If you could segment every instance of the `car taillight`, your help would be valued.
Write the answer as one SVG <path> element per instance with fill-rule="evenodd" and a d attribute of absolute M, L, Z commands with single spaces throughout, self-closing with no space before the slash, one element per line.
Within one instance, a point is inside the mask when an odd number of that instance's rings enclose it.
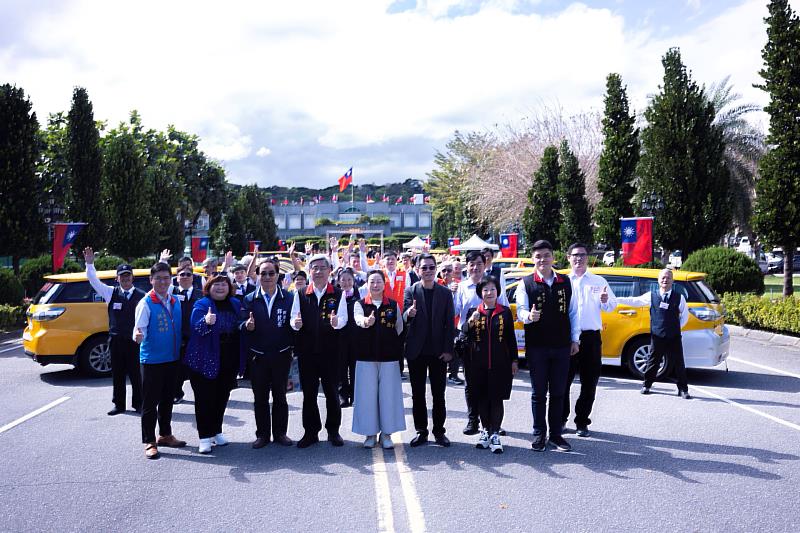
<path fill-rule="evenodd" d="M 56 307 L 34 312 L 31 316 L 32 319 L 38 321 L 48 321 L 56 319 L 64 313 L 66 309 L 62 307 Z"/>
<path fill-rule="evenodd" d="M 719 319 L 721 315 L 715 310 L 711 308 L 707 307 L 690 307 L 689 310 L 694 316 L 700 320 L 705 321 L 715 321 Z"/>

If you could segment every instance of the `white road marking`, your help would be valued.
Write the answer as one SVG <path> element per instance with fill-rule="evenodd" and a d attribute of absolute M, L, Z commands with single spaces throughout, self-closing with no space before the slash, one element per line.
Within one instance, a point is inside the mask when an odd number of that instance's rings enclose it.
<path fill-rule="evenodd" d="M 796 374 L 768 366 L 729 356 L 728 360 L 748 365 L 765 370 L 800 379 L 800 374 Z"/>
<path fill-rule="evenodd" d="M 379 533 L 395 533 L 389 481 L 386 465 L 384 461 L 382 449 L 379 444 L 372 449 L 373 461 L 373 468 L 378 520 L 378 529 Z"/>
<path fill-rule="evenodd" d="M 0 353 L 3 353 L 19 349 L 22 345 L 22 343 L 20 342 L 15 344 L 9 348 L 5 348 L 1 350 L 0 349 Z"/>
<path fill-rule="evenodd" d="M 39 415 L 50 409 L 59 405 L 70 399 L 70 396 L 64 396 L 28 414 L 0 428 L 0 434 L 1 434 L 25 422 L 26 421 Z"/>
<path fill-rule="evenodd" d="M 768 419 L 795 430 L 800 431 L 800 425 L 789 422 L 746 405 L 741 404 L 735 401 L 710 391 L 703 387 L 691 385 L 690 388 L 702 391 L 704 393 L 721 400 L 729 404 L 749 412 Z"/>
<path fill-rule="evenodd" d="M 424 516 L 418 496 L 416 492 L 412 473 L 407 463 L 403 444 L 396 444 L 394 448 L 399 475 L 410 527 L 411 533 L 424 533 L 426 530 Z"/>

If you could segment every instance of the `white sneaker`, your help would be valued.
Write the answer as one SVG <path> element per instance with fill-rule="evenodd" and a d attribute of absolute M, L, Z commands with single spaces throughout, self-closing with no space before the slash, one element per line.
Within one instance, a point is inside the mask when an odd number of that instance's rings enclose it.
<path fill-rule="evenodd" d="M 498 434 L 494 433 L 491 437 L 489 443 L 489 447 L 492 453 L 498 454 L 503 453 L 503 448 Z"/>
<path fill-rule="evenodd" d="M 212 448 L 213 438 L 203 438 L 205 439 L 200 439 L 198 452 L 201 454 L 207 454 L 211 452 Z"/>
<path fill-rule="evenodd" d="M 489 436 L 488 431 L 484 429 L 481 431 L 478 442 L 475 448 L 488 449 L 490 445 L 489 440 Z"/>
<path fill-rule="evenodd" d="M 218 433 L 213 439 L 213 443 L 219 446 L 223 446 L 228 445 L 230 441 L 226 439 L 223 433 Z"/>
<path fill-rule="evenodd" d="M 381 433 L 381 445 L 383 449 L 393 449 L 394 447 L 393 440 L 392 442 L 391 434 Z"/>
<path fill-rule="evenodd" d="M 374 448 L 376 444 L 376 436 L 374 435 L 370 435 L 365 438 L 364 445 L 363 443 L 364 448 Z"/>

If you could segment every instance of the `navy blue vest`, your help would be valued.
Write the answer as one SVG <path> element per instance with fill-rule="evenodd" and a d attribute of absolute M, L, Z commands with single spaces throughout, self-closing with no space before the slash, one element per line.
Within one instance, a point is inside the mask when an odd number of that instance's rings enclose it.
<path fill-rule="evenodd" d="M 139 301 L 144 297 L 146 293 L 140 289 L 133 287 L 130 299 L 125 298 L 120 287 L 115 287 L 108 305 L 109 329 L 109 336 L 121 336 L 132 341 L 132 336 L 135 320 L 135 309 Z"/>
<path fill-rule="evenodd" d="M 339 335 L 339 330 L 335 330 L 330 324 L 330 316 L 332 312 L 336 312 L 341 298 L 341 290 L 328 285 L 328 292 L 324 293 L 319 301 L 313 291 L 313 285 L 309 285 L 311 292 L 305 291 L 299 293 L 300 310 L 303 325 L 297 337 L 296 342 L 297 353 L 302 355 L 321 354 L 329 353 L 338 347 Z"/>
<path fill-rule="evenodd" d="M 378 307 L 370 299 L 368 304 L 367 299 L 360 301 L 365 317 L 369 317 L 374 311 L 376 319 L 375 324 L 369 328 L 363 328 L 356 326 L 358 330 L 356 338 L 360 341 L 358 344 L 357 361 L 387 362 L 400 361 L 403 345 L 401 336 L 396 333 L 396 320 L 402 320 L 402 315 L 397 316 L 397 303 L 393 300 L 386 297 L 386 302 L 381 302 Z M 355 322 L 349 315 L 348 320 Z"/>
<path fill-rule="evenodd" d="M 651 291 L 651 306 L 650 310 L 651 324 L 651 334 L 663 338 L 672 338 L 680 336 L 680 293 L 673 288 L 668 299 L 669 309 L 661 309 L 660 305 L 663 300 L 657 288 Z"/>
<path fill-rule="evenodd" d="M 246 321 L 251 311 L 254 315 L 255 329 L 251 333 L 242 327 L 242 331 L 247 341 L 248 348 L 256 352 L 250 355 L 265 356 L 273 356 L 285 351 L 294 344 L 295 333 L 289 324 L 290 315 L 294 297 L 294 293 L 278 288 L 273 296 L 275 300 L 272 304 L 271 314 L 267 315 L 267 303 L 260 293 L 254 292 L 245 297 L 243 301 L 242 319 Z"/>
<path fill-rule="evenodd" d="M 179 301 L 181 305 L 182 333 L 182 339 L 184 347 L 187 344 L 191 334 L 190 318 L 195 302 L 203 297 L 202 290 L 198 290 L 197 288 L 193 288 L 191 295 L 188 300 L 184 300 L 180 297 L 182 288 L 178 287 L 172 293 Z"/>
<path fill-rule="evenodd" d="M 569 347 L 572 341 L 569 311 L 572 294 L 572 287 L 569 278 L 563 275 L 554 273 L 557 277 L 553 282 L 552 287 L 545 282 L 537 279 L 538 275 L 531 274 L 522 278 L 531 310 L 536 306 L 542 313 L 539 321 L 524 325 L 526 347 L 533 347 L 558 348 Z"/>

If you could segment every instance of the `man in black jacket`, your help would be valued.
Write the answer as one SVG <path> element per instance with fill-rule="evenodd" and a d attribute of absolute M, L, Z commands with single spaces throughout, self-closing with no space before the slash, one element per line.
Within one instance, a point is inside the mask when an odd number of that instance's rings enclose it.
<path fill-rule="evenodd" d="M 182 325 L 181 332 L 182 337 L 181 348 L 181 360 L 182 362 L 191 334 L 190 318 L 194 303 L 203 297 L 202 290 L 197 288 L 194 283 L 194 275 L 192 266 L 185 264 L 178 267 L 176 278 L 178 281 L 178 285 L 171 285 L 170 292 L 180 301 Z M 175 404 L 182 403 L 184 396 L 183 386 L 188 377 L 188 368 L 180 362 L 177 372 L 177 378 L 174 402 Z"/>
<path fill-rule="evenodd" d="M 412 394 L 414 423 L 417 434 L 410 443 L 413 448 L 428 442 L 428 423 L 425 384 L 429 376 L 433 400 L 432 412 L 433 426 L 433 433 L 436 443 L 445 447 L 450 445 L 444 425 L 446 417 L 445 397 L 447 364 L 452 358 L 453 343 L 455 334 L 453 297 L 451 291 L 435 282 L 436 259 L 428 253 L 419 255 L 418 262 L 422 280 L 404 289 L 404 316 L 407 326 L 405 357 L 408 363 Z"/>

